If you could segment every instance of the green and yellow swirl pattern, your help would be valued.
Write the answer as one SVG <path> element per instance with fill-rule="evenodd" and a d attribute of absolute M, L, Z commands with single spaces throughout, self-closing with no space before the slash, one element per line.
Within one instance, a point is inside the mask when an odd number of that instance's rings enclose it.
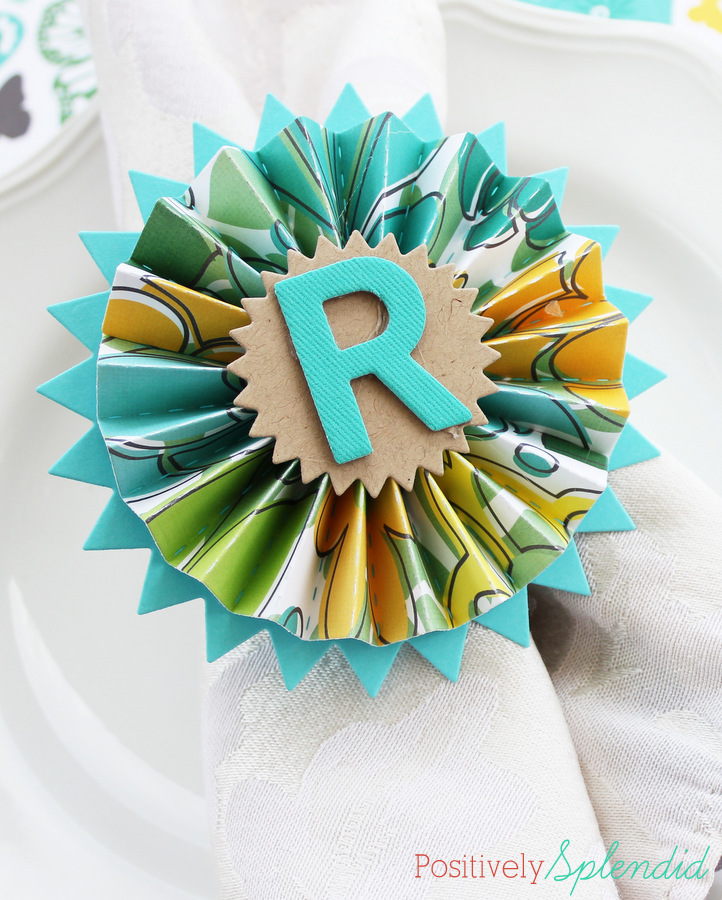
<path fill-rule="evenodd" d="M 383 114 L 341 131 L 298 118 L 256 151 L 222 148 L 181 197 L 158 200 L 128 261 L 117 269 L 107 308 L 98 363 L 98 420 L 121 496 L 147 526 L 166 563 L 201 582 L 229 612 L 272 620 L 306 640 L 353 638 L 382 646 L 463 625 L 517 594 L 563 552 L 584 515 L 606 487 L 608 459 L 629 412 L 622 380 L 627 320 L 604 296 L 599 244 L 564 230 L 549 184 L 543 179 L 504 176 L 478 138 L 470 134 L 426 141 L 394 115 Z M 470 453 L 447 452 L 441 477 L 420 470 L 409 493 L 389 481 L 375 500 L 357 484 L 338 497 L 325 477 L 303 485 L 297 463 L 272 464 L 272 440 L 248 435 L 255 414 L 232 405 L 242 385 L 225 368 L 241 351 L 227 334 L 247 321 L 243 298 L 265 294 L 260 272 L 284 272 L 290 248 L 312 256 L 320 234 L 342 247 L 355 229 L 372 245 L 393 232 L 403 253 L 425 243 L 433 265 L 454 264 L 457 285 L 478 289 L 475 311 L 494 320 L 485 340 L 502 354 L 486 371 L 500 390 L 480 402 L 489 424 L 466 429 Z"/>

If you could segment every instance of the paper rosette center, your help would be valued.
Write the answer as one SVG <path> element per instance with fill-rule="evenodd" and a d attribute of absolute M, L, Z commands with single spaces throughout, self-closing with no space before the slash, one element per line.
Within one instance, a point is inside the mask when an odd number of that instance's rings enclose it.
<path fill-rule="evenodd" d="M 424 246 L 402 255 L 392 234 L 372 249 L 357 231 L 342 249 L 321 237 L 313 258 L 290 252 L 287 275 L 263 274 L 266 296 L 243 301 L 252 323 L 232 331 L 233 338 L 245 349 L 245 355 L 228 366 L 231 372 L 247 381 L 235 405 L 259 412 L 250 435 L 275 438 L 274 463 L 299 458 L 304 483 L 327 473 L 336 493 L 343 493 L 356 479 L 376 498 L 389 477 L 410 491 L 418 468 L 441 475 L 444 450 L 468 451 L 463 426 L 488 422 L 476 402 L 497 388 L 484 374 L 483 368 L 499 358 L 498 352 L 480 342 L 492 322 L 471 312 L 477 291 L 453 286 L 453 266 L 431 268 Z"/>

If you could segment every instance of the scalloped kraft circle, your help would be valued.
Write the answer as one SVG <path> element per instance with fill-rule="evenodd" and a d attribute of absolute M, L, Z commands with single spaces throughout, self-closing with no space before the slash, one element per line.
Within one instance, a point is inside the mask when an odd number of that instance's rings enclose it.
<path fill-rule="evenodd" d="M 205 600 L 209 659 L 217 658 L 261 629 L 268 629 L 277 652 L 283 676 L 289 688 L 296 684 L 331 646 L 338 645 L 371 695 L 377 692 L 403 641 L 376 647 L 357 640 L 301 640 L 276 623 L 237 614 L 224 607 L 212 593 L 187 574 L 166 562 L 143 522 L 119 496 L 104 439 L 96 425 L 52 468 L 52 473 L 110 487 L 114 494 L 87 542 L 86 548 L 149 547 L 152 557 L 141 600 L 140 612 L 158 609 L 201 596 Z M 104 317 L 113 315 L 107 292 L 58 305 L 50 311 L 94 353 L 98 348 Z M 41 392 L 95 422 L 95 360 L 94 356 L 40 388 Z M 458 676 L 467 625 L 450 630 L 420 634 L 405 641 L 450 678 Z M 109 283 L 113 282 L 117 267 L 133 256 L 140 236 L 134 233 L 87 234 L 83 238 Z M 487 626 L 523 644 L 529 642 L 525 589 L 476 618 Z M 533 579 L 534 583 L 585 593 L 590 592 L 573 541 L 565 552 Z M 579 527 L 580 531 L 620 530 L 634 527 L 610 488 L 606 489 Z M 148 218 L 158 198 L 186 190 L 187 185 L 133 172 L 132 176 L 143 217 Z M 610 458 L 611 469 L 653 457 L 657 451 L 628 424 L 623 430 Z M 369 116 L 356 94 L 349 88 L 345 89 L 325 126 L 332 133 L 360 126 Z M 442 136 L 430 99 L 426 97 L 404 117 L 404 123 L 422 141 L 437 141 Z M 294 122 L 294 116 L 273 98 L 269 96 L 259 132 L 258 148 Z M 627 355 L 625 383 L 629 396 L 634 396 L 663 377 L 657 370 Z M 223 146 L 233 144 L 199 126 L 195 129 L 195 149 L 198 172 Z M 649 298 L 616 288 L 606 288 L 606 296 L 631 320 L 649 303 Z M 248 319 L 240 307 L 218 302 L 219 326 L 227 332 L 247 325 Z M 503 167 L 503 133 L 497 126 L 477 138 L 495 162 Z M 607 249 L 614 229 L 575 228 L 576 234 L 601 243 Z M 224 365 L 233 358 L 233 341 L 214 347 L 215 365 Z M 564 172 L 558 171 L 545 175 L 558 200 L 564 185 Z M 160 297 L 167 288 L 160 272 L 151 289 Z M 553 298 L 546 312 L 551 319 L 559 316 Z M 505 376 L 492 368 L 487 373 L 502 385 Z M 115 306 L 124 299 L 115 294 Z"/>
<path fill-rule="evenodd" d="M 335 493 L 341 495 L 358 479 L 373 499 L 377 497 L 389 477 L 408 491 L 412 488 L 418 467 L 437 475 L 444 474 L 443 451 L 469 452 L 462 424 L 433 431 L 377 378 L 369 375 L 351 382 L 362 419 L 370 431 L 372 453 L 339 465 L 333 456 L 275 293 L 278 282 L 352 258 L 369 257 L 392 261 L 413 277 L 425 301 L 426 321 L 424 333 L 410 356 L 466 406 L 468 426 L 488 423 L 477 401 L 498 389 L 483 373 L 484 367 L 498 358 L 500 353 L 480 342 L 493 321 L 470 312 L 477 291 L 453 287 L 453 265 L 430 269 L 424 246 L 402 256 L 392 234 L 371 249 L 358 232 L 354 232 L 342 250 L 321 237 L 312 259 L 290 251 L 288 275 L 262 273 L 267 296 L 243 301 L 253 323 L 231 331 L 231 336 L 246 350 L 243 356 L 229 364 L 229 370 L 247 382 L 234 404 L 259 411 L 250 436 L 274 436 L 273 463 L 299 459 L 304 484 L 328 473 Z M 328 304 L 325 311 L 335 340 L 341 349 L 373 340 L 387 328 L 383 306 L 368 293 L 351 293 Z"/>

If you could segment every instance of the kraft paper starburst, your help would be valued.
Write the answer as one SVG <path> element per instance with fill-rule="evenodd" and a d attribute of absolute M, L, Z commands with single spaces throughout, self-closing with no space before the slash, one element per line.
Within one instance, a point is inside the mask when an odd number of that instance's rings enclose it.
<path fill-rule="evenodd" d="M 322 237 L 312 258 L 289 251 L 287 275 L 263 274 L 268 295 L 243 302 L 254 323 L 231 331 L 232 337 L 246 350 L 243 356 L 229 365 L 229 370 L 247 382 L 234 404 L 259 412 L 249 434 L 274 437 L 273 463 L 299 459 L 303 483 L 328 474 L 335 494 L 342 494 L 358 479 L 371 498 L 377 498 L 389 477 L 408 490 L 412 489 L 419 467 L 437 476 L 444 473 L 443 451 L 469 452 L 462 423 L 432 430 L 374 375 L 352 380 L 352 384 L 361 419 L 373 429 L 369 439 L 370 452 L 340 464 L 334 457 L 319 416 L 314 412 L 314 401 L 276 294 L 286 281 L 312 271 L 319 275 L 348 260 L 384 260 L 411 276 L 410 288 L 418 287 L 425 318 L 423 333 L 410 355 L 412 360 L 461 403 L 458 417 L 466 425 L 485 425 L 488 421 L 477 405 L 480 398 L 496 391 L 494 383 L 483 374 L 484 367 L 498 358 L 499 353 L 481 342 L 492 321 L 470 312 L 477 291 L 455 287 L 453 266 L 430 268 L 424 246 L 402 256 L 393 233 L 386 236 L 374 249 L 355 231 L 341 249 Z M 329 321 L 332 345 L 318 355 L 321 366 L 319 392 L 327 390 L 330 357 L 338 347 L 364 346 L 385 333 L 393 341 L 384 304 L 371 294 L 352 292 L 319 314 Z M 302 325 L 309 319 L 308 289 L 301 287 Z M 342 411 L 331 404 L 330 414 L 340 418 L 339 428 L 343 433 L 349 428 Z M 390 362 L 382 347 L 380 357 L 381 377 Z M 319 336 L 311 333 L 309 350 L 313 353 Z M 424 395 L 424 383 L 417 393 Z"/>

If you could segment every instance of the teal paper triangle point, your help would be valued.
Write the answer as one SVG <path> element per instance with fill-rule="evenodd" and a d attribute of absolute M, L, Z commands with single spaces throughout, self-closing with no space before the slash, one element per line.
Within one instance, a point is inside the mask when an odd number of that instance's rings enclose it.
<path fill-rule="evenodd" d="M 117 493 L 113 491 L 111 498 L 96 522 L 84 545 L 85 550 L 129 549 L 144 548 L 153 549 L 155 545 L 147 528 L 140 518 L 131 511 Z"/>
<path fill-rule="evenodd" d="M 589 596 L 591 591 L 576 547 L 573 540 L 561 555 L 533 580 L 533 584 L 580 594 L 584 596 Z"/>
<path fill-rule="evenodd" d="M 467 623 L 451 630 L 434 632 L 418 636 L 407 641 L 418 653 L 424 657 L 451 681 L 457 681 L 459 676 L 464 648 L 469 625 Z"/>
<path fill-rule="evenodd" d="M 512 597 L 478 617 L 475 621 L 524 647 L 529 647 L 531 638 L 530 631 L 527 589 L 524 588 Z"/>
<path fill-rule="evenodd" d="M 313 641 L 303 640 L 276 623 L 268 623 L 268 629 L 277 657 L 282 676 L 286 686 L 290 691 L 303 679 L 332 646 L 333 641 Z"/>
<path fill-rule="evenodd" d="M 96 392 L 95 385 L 97 356 L 92 356 L 75 366 L 69 369 L 37 388 L 38 393 L 92 421 L 96 420 Z"/>
<path fill-rule="evenodd" d="M 431 94 L 427 93 L 418 100 L 402 118 L 405 124 L 424 142 L 435 142 L 441 140 L 444 136 L 444 132 L 438 117 L 437 111 Z"/>
<path fill-rule="evenodd" d="M 619 226 L 615 225 L 597 225 L 591 226 L 579 225 L 577 226 L 569 226 L 567 230 L 572 233 L 577 234 L 599 243 L 601 248 L 602 257 L 606 257 L 614 242 L 619 232 Z"/>
<path fill-rule="evenodd" d="M 504 122 L 499 122 L 484 131 L 477 136 L 480 142 L 492 160 L 501 171 L 502 173 L 506 173 L 507 169 L 506 133 Z"/>
<path fill-rule="evenodd" d="M 163 197 L 181 198 L 189 187 L 186 183 L 153 175 L 135 170 L 130 170 L 129 175 L 140 212 L 144 222 L 147 220 L 157 200 Z"/>
<path fill-rule="evenodd" d="M 158 550 L 154 548 L 151 552 L 151 556 L 142 590 L 138 611 L 140 615 L 178 605 L 204 596 L 208 593 L 200 583 L 191 577 L 167 564 Z"/>
<path fill-rule="evenodd" d="M 83 482 L 111 488 L 115 488 L 115 481 L 104 441 L 98 428 L 94 425 L 91 429 L 84 434 L 50 469 L 50 474 Z"/>
<path fill-rule="evenodd" d="M 109 291 L 103 292 L 52 305 L 47 309 L 57 321 L 89 350 L 95 351 L 99 345 L 102 337 L 102 326 L 109 295 Z"/>
<path fill-rule="evenodd" d="M 623 373 L 623 381 L 626 392 L 630 399 L 635 398 L 666 378 L 666 374 L 659 369 L 631 354 L 627 353 L 625 357 Z"/>
<path fill-rule="evenodd" d="M 255 150 L 259 149 L 294 121 L 297 117 L 279 100 L 273 95 L 269 93 L 266 98 L 256 139 Z"/>
<path fill-rule="evenodd" d="M 623 314 L 631 323 L 647 308 L 654 298 L 648 295 L 624 289 L 609 285 L 605 285 L 605 293 L 607 300 L 623 313 Z"/>
<path fill-rule="evenodd" d="M 660 455 L 660 451 L 646 438 L 628 422 L 625 426 L 618 439 L 610 458 L 609 469 L 616 470 L 640 462 L 655 458 Z"/>
<path fill-rule="evenodd" d="M 234 614 L 227 609 L 213 596 L 207 593 L 204 597 L 205 603 L 206 653 L 208 662 L 212 662 L 226 654 L 262 630 L 268 629 L 269 621 L 246 616 Z"/>
<path fill-rule="evenodd" d="M 538 173 L 535 177 L 544 179 L 550 186 L 557 207 L 560 208 L 562 204 L 569 174 L 568 166 L 559 168 Z"/>
<path fill-rule="evenodd" d="M 614 532 L 635 530 L 634 523 L 613 491 L 611 487 L 607 487 L 584 517 L 578 528 L 578 533 L 601 532 Z"/>
<path fill-rule="evenodd" d="M 336 133 L 342 132 L 362 123 L 369 117 L 370 113 L 352 84 L 346 84 L 328 116 L 325 122 L 325 128 Z M 294 116 L 289 112 L 292 121 Z M 288 120 L 285 124 L 289 124 Z"/>
<path fill-rule="evenodd" d="M 195 122 L 193 128 L 194 173 L 196 177 L 223 146 L 231 146 L 240 149 L 239 145 L 207 127 Z"/>
<path fill-rule="evenodd" d="M 401 643 L 396 643 L 383 646 L 372 646 L 362 641 L 351 639 L 344 639 L 336 642 L 338 646 L 366 690 L 371 697 L 375 697 L 379 691 L 400 649 Z"/>
<path fill-rule="evenodd" d="M 139 237 L 140 232 L 80 232 L 80 237 L 108 284 L 112 285 L 116 269 L 120 264 L 128 261 L 131 257 Z"/>

